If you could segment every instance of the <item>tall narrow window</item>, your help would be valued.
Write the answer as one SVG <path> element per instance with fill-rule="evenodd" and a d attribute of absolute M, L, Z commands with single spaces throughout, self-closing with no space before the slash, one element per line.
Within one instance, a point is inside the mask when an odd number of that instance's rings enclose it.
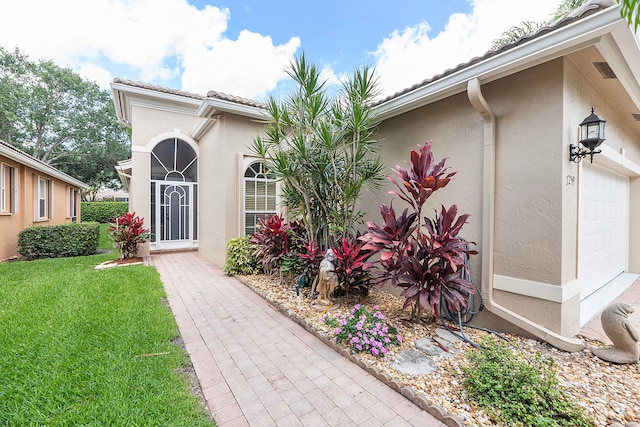
<path fill-rule="evenodd" d="M 259 218 L 263 218 L 268 215 L 272 215 L 276 213 L 276 180 L 274 175 L 268 171 L 264 163 L 260 162 L 256 162 L 249 165 L 244 174 L 245 206 L 245 234 L 251 234 L 255 232 L 257 223 Z"/>
<path fill-rule="evenodd" d="M 68 187 L 68 194 L 67 213 L 67 217 L 73 219 L 71 220 L 75 222 L 77 219 L 77 199 L 78 193 L 77 189 L 72 187 Z"/>
<path fill-rule="evenodd" d="M 4 213 L 8 211 L 8 205 L 10 205 L 8 198 L 9 189 L 7 188 L 9 183 L 8 174 L 8 168 L 5 164 L 0 164 L 0 212 Z"/>
<path fill-rule="evenodd" d="M 16 199 L 17 195 L 16 172 L 15 168 L 5 164 L 0 164 L 0 213 L 16 213 Z"/>
<path fill-rule="evenodd" d="M 40 220 L 47 219 L 47 182 L 44 178 L 38 177 L 37 208 L 38 213 L 37 218 Z"/>

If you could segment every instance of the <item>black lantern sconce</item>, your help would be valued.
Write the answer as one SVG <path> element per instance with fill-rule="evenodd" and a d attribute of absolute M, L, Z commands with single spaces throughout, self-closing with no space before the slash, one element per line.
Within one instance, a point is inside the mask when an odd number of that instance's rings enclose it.
<path fill-rule="evenodd" d="M 606 121 L 594 113 L 593 106 L 591 113 L 580 125 L 580 144 L 587 149 L 586 150 L 572 144 L 570 146 L 570 161 L 577 163 L 589 154 L 591 163 L 593 163 L 593 158 L 595 154 L 601 153 L 601 150 L 596 150 L 597 147 L 605 140 L 604 131 Z"/>

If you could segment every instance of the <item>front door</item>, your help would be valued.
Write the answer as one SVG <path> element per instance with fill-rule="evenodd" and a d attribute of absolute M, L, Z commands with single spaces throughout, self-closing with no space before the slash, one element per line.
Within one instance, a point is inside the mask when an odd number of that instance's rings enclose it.
<path fill-rule="evenodd" d="M 180 247 L 192 247 L 193 225 L 192 207 L 193 191 L 193 185 L 186 183 L 175 183 L 157 182 L 158 189 L 156 193 L 159 198 L 156 205 L 158 206 L 156 223 L 160 225 L 157 242 L 159 249 L 166 249 Z"/>

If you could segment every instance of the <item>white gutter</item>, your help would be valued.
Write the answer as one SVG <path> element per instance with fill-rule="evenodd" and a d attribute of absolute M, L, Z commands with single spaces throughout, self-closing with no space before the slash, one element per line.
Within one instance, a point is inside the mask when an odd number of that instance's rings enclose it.
<path fill-rule="evenodd" d="M 482 258 L 481 292 L 485 306 L 490 312 L 542 340 L 564 351 L 573 352 L 581 351 L 585 346 L 584 341 L 565 337 L 541 325 L 530 320 L 497 303 L 493 298 L 495 217 L 496 162 L 495 151 L 496 144 L 495 129 L 496 119 L 488 104 L 482 95 L 480 81 L 475 78 L 467 82 L 467 91 L 469 100 L 478 113 L 482 116 L 484 123 L 483 176 L 483 203 Z"/>

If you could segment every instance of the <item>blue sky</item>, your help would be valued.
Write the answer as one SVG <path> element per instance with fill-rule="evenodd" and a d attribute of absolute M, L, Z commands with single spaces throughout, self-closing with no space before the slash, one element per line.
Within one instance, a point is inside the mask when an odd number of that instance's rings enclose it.
<path fill-rule="evenodd" d="M 561 0 L 398 0 L 392 1 L 370 0 L 263 1 L 258 0 L 4 0 L 0 4 L 0 16 L 7 17 L 0 28 L 0 46 L 12 50 L 17 47 L 33 59 L 51 59 L 60 65 L 69 67 L 106 89 L 115 76 L 202 94 L 211 89 L 259 100 L 281 91 L 286 78 L 284 70 L 295 56 L 303 52 L 322 69 L 326 80 L 336 82 L 360 65 L 376 66 L 382 92 L 387 95 L 412 85 L 487 51 L 493 41 L 505 31 L 524 20 L 540 21 L 548 18 Z"/>

